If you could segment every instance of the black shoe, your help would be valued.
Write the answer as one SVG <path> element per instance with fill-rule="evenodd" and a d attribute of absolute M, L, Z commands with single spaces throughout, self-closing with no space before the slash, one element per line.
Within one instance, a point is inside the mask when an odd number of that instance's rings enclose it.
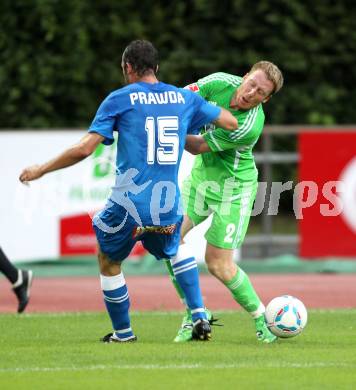
<path fill-rule="evenodd" d="M 15 284 L 16 287 L 13 287 L 14 292 L 16 295 L 18 299 L 18 307 L 17 311 L 18 313 L 22 313 L 25 309 L 29 302 L 30 296 L 30 290 L 32 282 L 33 277 L 33 273 L 30 269 L 29 271 L 23 270 L 19 270 L 19 280 Z"/>
<path fill-rule="evenodd" d="M 133 342 L 137 341 L 137 337 L 134 335 L 127 339 L 123 340 L 120 339 L 113 334 L 115 333 L 110 333 L 100 339 L 101 342 L 108 343 L 118 342 L 119 343 Z"/>
<path fill-rule="evenodd" d="M 211 328 L 210 324 L 208 320 L 198 319 L 193 325 L 192 338 L 195 340 L 199 340 L 203 341 L 212 339 L 211 338 Z"/>

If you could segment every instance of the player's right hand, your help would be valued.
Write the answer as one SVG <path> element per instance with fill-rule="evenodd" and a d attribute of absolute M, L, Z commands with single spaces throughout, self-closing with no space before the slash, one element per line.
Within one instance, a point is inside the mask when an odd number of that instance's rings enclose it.
<path fill-rule="evenodd" d="M 19 180 L 23 183 L 29 182 L 30 181 L 35 180 L 43 176 L 43 173 L 40 165 L 35 165 L 28 167 L 23 170 L 19 177 Z"/>

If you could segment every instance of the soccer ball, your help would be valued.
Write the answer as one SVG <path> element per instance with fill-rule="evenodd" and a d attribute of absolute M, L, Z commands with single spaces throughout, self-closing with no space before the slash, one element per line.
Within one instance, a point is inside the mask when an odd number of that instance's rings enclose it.
<path fill-rule="evenodd" d="M 283 295 L 285 296 L 276 297 L 267 305 L 265 314 L 267 325 L 271 332 L 275 335 L 282 338 L 288 338 L 293 337 L 301 333 L 307 323 L 307 311 L 303 303 L 298 299 L 289 295 Z"/>

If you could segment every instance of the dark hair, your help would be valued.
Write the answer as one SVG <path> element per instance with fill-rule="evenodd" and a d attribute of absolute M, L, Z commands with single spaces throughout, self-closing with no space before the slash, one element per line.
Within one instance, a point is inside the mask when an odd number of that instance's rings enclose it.
<path fill-rule="evenodd" d="M 124 51 L 122 58 L 123 65 L 129 62 L 133 69 L 138 76 L 142 76 L 152 71 L 156 74 L 158 63 L 158 53 L 156 49 L 151 42 L 144 40 L 135 40 L 128 45 Z"/>

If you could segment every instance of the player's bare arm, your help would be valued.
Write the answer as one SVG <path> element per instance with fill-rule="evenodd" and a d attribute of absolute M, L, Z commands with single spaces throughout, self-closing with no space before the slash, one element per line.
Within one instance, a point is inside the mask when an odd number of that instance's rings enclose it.
<path fill-rule="evenodd" d="M 217 127 L 223 128 L 223 129 L 232 131 L 237 129 L 238 127 L 238 122 L 236 118 L 227 110 L 223 108 L 221 108 L 221 112 L 218 118 L 214 121 L 213 122 L 216 126 Z"/>
<path fill-rule="evenodd" d="M 86 135 L 76 144 L 66 150 L 58 156 L 51 160 L 41 165 L 35 165 L 25 168 L 20 175 L 19 180 L 22 182 L 26 182 L 38 179 L 47 173 L 67 167 L 71 166 L 83 160 L 94 152 L 96 148 L 104 139 L 104 137 L 96 133 L 91 133 Z"/>

